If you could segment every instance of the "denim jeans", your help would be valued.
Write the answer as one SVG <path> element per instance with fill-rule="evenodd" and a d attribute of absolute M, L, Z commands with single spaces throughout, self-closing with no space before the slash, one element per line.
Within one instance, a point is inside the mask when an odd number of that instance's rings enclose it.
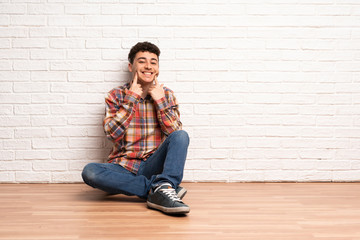
<path fill-rule="evenodd" d="M 183 173 L 189 142 L 189 135 L 183 130 L 172 132 L 159 147 L 146 161 L 142 161 L 137 174 L 132 173 L 121 166 L 113 163 L 90 163 L 85 166 L 82 173 L 82 177 L 85 183 L 91 186 L 112 194 L 116 194 L 135 195 L 141 198 L 146 198 L 151 187 L 157 186 L 164 182 L 168 182 L 176 189 L 181 182 L 183 177 Z"/>

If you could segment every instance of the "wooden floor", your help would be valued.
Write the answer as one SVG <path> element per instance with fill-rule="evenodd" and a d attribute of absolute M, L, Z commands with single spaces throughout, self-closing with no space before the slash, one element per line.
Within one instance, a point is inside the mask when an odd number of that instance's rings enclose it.
<path fill-rule="evenodd" d="M 188 194 L 184 197 L 184 202 L 191 206 L 191 211 L 187 216 L 177 217 L 165 215 L 160 212 L 148 209 L 144 201 L 135 197 L 128 197 L 120 195 L 107 196 L 102 192 L 82 184 L 0 184 L 0 239 L 12 240 L 17 239 L 51 240 L 56 239 L 64 240 L 69 239 L 97 239 L 101 240 L 114 239 L 221 239 L 301 240 L 324 239 L 339 240 L 360 240 L 360 183 L 185 183 L 182 185 L 188 189 Z"/>

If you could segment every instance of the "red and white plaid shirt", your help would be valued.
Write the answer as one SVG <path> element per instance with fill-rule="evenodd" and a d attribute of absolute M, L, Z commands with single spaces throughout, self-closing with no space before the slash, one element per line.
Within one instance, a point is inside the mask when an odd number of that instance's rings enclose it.
<path fill-rule="evenodd" d="M 145 161 L 150 155 L 154 153 L 159 146 L 169 134 L 177 130 L 181 130 L 182 126 L 180 119 L 180 114 L 178 108 L 178 104 L 172 90 L 164 87 L 165 97 L 155 101 L 149 95 L 144 99 L 139 95 L 129 90 L 129 83 L 120 87 L 112 89 L 108 94 L 105 100 L 106 104 L 106 115 L 103 124 L 106 136 L 115 143 L 111 153 L 107 162 L 116 163 L 122 166 L 126 169 L 136 174 L 140 166 L 141 161 Z"/>

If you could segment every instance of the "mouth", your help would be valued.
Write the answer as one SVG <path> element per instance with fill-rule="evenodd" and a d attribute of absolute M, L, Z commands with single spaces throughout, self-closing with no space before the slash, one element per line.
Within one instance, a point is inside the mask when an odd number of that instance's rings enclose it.
<path fill-rule="evenodd" d="M 155 73 L 151 72 L 143 71 L 145 72 L 141 72 L 144 76 L 145 74 L 145 77 L 149 78 L 153 76 L 153 74 Z"/>

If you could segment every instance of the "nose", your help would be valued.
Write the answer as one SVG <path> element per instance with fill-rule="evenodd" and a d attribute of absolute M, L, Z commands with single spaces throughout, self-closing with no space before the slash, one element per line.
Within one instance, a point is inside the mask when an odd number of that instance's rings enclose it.
<path fill-rule="evenodd" d="M 151 64 L 148 62 L 146 62 L 145 67 L 147 69 L 151 69 Z"/>

